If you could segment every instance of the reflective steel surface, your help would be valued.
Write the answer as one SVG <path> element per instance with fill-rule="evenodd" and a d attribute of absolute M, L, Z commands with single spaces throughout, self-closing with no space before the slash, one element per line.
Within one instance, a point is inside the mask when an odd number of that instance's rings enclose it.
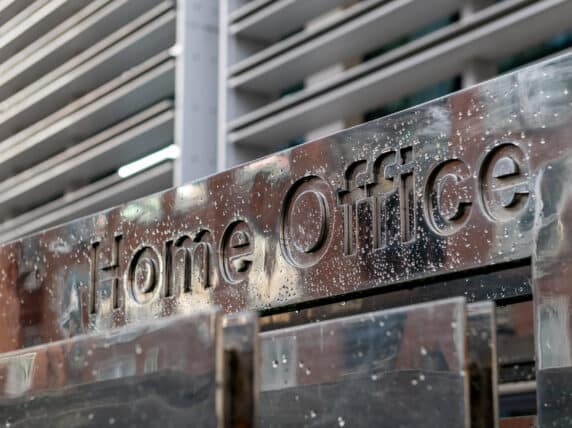
<path fill-rule="evenodd" d="M 0 427 L 98 427 L 107 426 L 130 427 L 169 427 L 188 426 L 190 420 L 197 427 L 217 427 L 216 396 L 216 349 L 218 337 L 216 312 L 203 312 L 189 317 L 177 318 L 127 327 L 100 335 L 88 335 L 0 355 Z"/>
<path fill-rule="evenodd" d="M 471 410 L 471 428 L 498 428 L 499 414 L 498 389 L 498 362 L 495 306 L 493 302 L 481 302 L 472 304 L 467 307 L 468 316 L 467 332 Z"/>
<path fill-rule="evenodd" d="M 259 327 L 257 314 L 250 312 L 232 314 L 224 316 L 222 322 L 223 360 L 221 378 L 219 382 L 223 387 L 218 390 L 221 392 L 219 414 L 221 415 L 220 428 L 238 428 L 255 427 L 259 395 Z"/>
<path fill-rule="evenodd" d="M 469 427 L 469 390 L 466 362 L 468 358 L 466 346 L 467 317 L 463 298 L 449 300 L 384 311 L 373 312 L 295 327 L 261 333 L 261 400 L 259 408 L 259 427 L 330 427 L 334 426 L 369 427 L 377 426 L 400 427 Z"/>
<path fill-rule="evenodd" d="M 0 247 L 0 291 L 4 305 L 0 335 L 1 352 L 159 316 L 192 312 L 214 303 L 231 312 L 247 309 L 271 309 L 367 290 L 397 287 L 402 283 L 482 268 L 527 265 L 532 254 L 531 244 L 535 205 L 534 179 L 545 162 L 564 156 L 571 148 L 572 57 L 564 56 L 430 103 L 239 167 L 208 178 Z"/>
<path fill-rule="evenodd" d="M 218 304 L 228 313 L 257 308 L 273 315 L 262 320 L 270 329 L 375 308 L 392 307 L 460 294 L 470 301 L 489 300 L 508 302 L 534 295 L 539 401 L 539 426 L 561 426 L 571 420 L 568 390 L 561 385 L 572 363 L 567 269 L 570 260 L 567 242 L 571 142 L 572 88 L 572 56 L 563 56 L 419 107 L 268 157 L 172 190 L 0 247 L 0 293 L 4 305 L 0 315 L 0 351 L 5 352 L 163 316 L 190 313 Z M 339 300 L 365 298 L 347 302 L 350 309 L 336 310 Z M 333 302 L 338 302 L 323 308 L 306 306 Z M 521 334 L 526 346 L 531 336 Z M 534 275 L 530 280 L 531 257 Z"/>
<path fill-rule="evenodd" d="M 497 345 L 499 372 L 499 380 L 503 383 L 526 382 L 534 382 L 535 376 L 534 309 L 532 301 L 526 301 L 507 306 L 497 307 L 496 313 L 497 331 Z"/>
<path fill-rule="evenodd" d="M 570 184 L 572 177 L 572 155 L 549 163 L 539 178 L 537 193 L 538 214 L 536 227 L 533 278 L 534 282 L 535 326 L 537 374 L 538 418 L 540 427 L 564 427 L 572 425 L 572 242 L 572 196 Z"/>

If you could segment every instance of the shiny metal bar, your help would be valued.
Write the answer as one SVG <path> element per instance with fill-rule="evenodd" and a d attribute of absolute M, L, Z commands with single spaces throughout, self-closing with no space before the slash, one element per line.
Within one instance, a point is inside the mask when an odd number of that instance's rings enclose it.
<path fill-rule="evenodd" d="M 534 392 L 536 391 L 536 381 L 524 381 L 522 382 L 510 383 L 499 385 L 498 391 L 500 395 L 507 395 L 527 393 Z"/>
<path fill-rule="evenodd" d="M 537 374 L 537 395 L 538 423 L 540 428 L 569 426 L 572 422 L 572 297 L 570 269 L 572 268 L 572 248 L 570 242 L 572 223 L 570 216 L 572 201 L 570 182 L 572 178 L 572 156 L 564 154 L 558 159 L 549 162 L 539 176 L 537 184 L 537 215 L 534 239 L 535 245 L 533 264 L 536 354 Z"/>
<path fill-rule="evenodd" d="M 510 305 L 504 306 L 497 308 L 498 341 L 499 357 L 499 365 L 521 364 L 534 359 L 534 309 L 532 300 L 528 300 Z"/>
<path fill-rule="evenodd" d="M 187 426 L 191 420 L 194 426 L 217 428 L 216 395 L 217 385 L 216 378 L 221 369 L 217 354 L 220 350 L 220 313 L 210 311 L 195 314 L 190 317 L 181 317 L 128 327 L 101 334 L 87 335 L 0 355 L 0 421 L 2 426 L 9 427 L 25 426 L 30 427 L 63 426 L 68 427 L 135 426 L 140 427 Z"/>
<path fill-rule="evenodd" d="M 497 363 L 498 359 L 497 350 L 497 344 L 495 306 L 493 302 L 481 302 L 467 306 L 467 332 L 470 386 L 471 418 L 471 428 L 498 428 L 499 424 L 498 379 Z"/>
<path fill-rule="evenodd" d="M 504 355 L 498 354 L 497 345 L 497 332 L 496 309 L 493 302 L 480 302 L 468 305 L 467 336 L 469 367 L 471 410 L 471 427 L 498 427 L 499 407 L 498 398 L 500 390 L 497 366 L 499 361 L 513 357 L 508 350 L 503 349 Z M 381 308 L 396 308 L 414 301 L 424 301 L 430 298 L 423 293 L 412 293 L 407 299 L 399 298 L 399 293 L 393 293 L 356 299 L 347 302 L 337 303 L 263 317 L 261 321 L 262 330 L 272 333 L 282 328 L 300 326 L 315 322 L 324 322 L 328 320 L 339 320 L 343 317 L 362 315 L 373 310 L 377 311 Z M 528 361 L 533 361 L 533 353 L 526 353 L 520 357 Z M 439 283 L 437 287 L 447 287 L 449 284 Z M 505 387 L 504 392 L 509 394 L 512 392 Z M 513 342 L 508 340 L 506 346 L 510 346 Z M 504 279 L 496 277 L 496 282 Z M 437 293 L 433 297 L 440 297 Z M 487 285 L 481 283 L 480 287 Z"/>
<path fill-rule="evenodd" d="M 259 336 L 258 315 L 251 312 L 226 315 L 223 319 L 223 329 L 222 333 L 223 345 L 223 363 L 222 368 L 221 395 L 219 411 L 221 415 L 220 422 L 220 428 L 234 428 L 255 427 L 259 395 L 259 373 L 260 369 L 259 352 Z"/>
<path fill-rule="evenodd" d="M 382 426 L 395 427 L 470 427 L 469 385 L 466 364 L 468 357 L 465 338 L 467 330 L 467 316 L 463 298 L 429 303 L 384 311 L 373 312 L 290 328 L 261 333 L 261 387 L 259 425 L 266 427 L 310 426 L 315 427 L 343 426 L 362 427 Z"/>

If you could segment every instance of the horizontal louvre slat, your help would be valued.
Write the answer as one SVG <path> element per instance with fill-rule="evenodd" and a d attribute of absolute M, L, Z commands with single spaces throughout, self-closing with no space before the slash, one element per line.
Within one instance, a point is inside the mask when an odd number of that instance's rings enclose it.
<path fill-rule="evenodd" d="M 11 18 L 2 28 L 3 32 L 0 39 L 5 41 L 1 41 L 2 45 L 9 43 L 9 42 L 5 35 L 9 35 L 12 30 L 22 25 L 25 21 L 31 17 L 49 2 L 49 0 L 30 0 L 32 1 L 27 1 L 27 3 L 24 7 L 20 7 L 16 15 Z M 10 3 L 9 0 L 5 3 Z M 14 35 L 12 32 L 12 39 Z"/>
<path fill-rule="evenodd" d="M 164 102 L 122 122 L 58 155 L 51 158 L 5 181 L 0 184 L 0 205 L 5 210 L 17 212 L 38 202 L 47 201 L 64 193 L 70 186 L 88 183 L 105 173 L 110 174 L 123 165 L 172 143 L 173 139 L 173 122 L 174 114 L 172 102 Z"/>
<path fill-rule="evenodd" d="M 127 0 L 96 0 L 45 35 L 40 37 L 0 66 L 0 99 L 4 98 L 41 78 L 62 63 L 92 48 L 94 40 L 118 30 L 124 25 L 129 16 L 135 16 L 146 11 L 156 0 L 144 0 L 135 2 Z"/>
<path fill-rule="evenodd" d="M 267 6 L 276 0 L 252 0 L 247 2 L 243 5 L 230 12 L 229 17 L 229 22 L 234 22 L 245 17 L 246 16 L 255 12 L 263 7 Z"/>
<path fill-rule="evenodd" d="M 169 156 L 151 158 L 160 165 L 141 172 L 134 162 L 174 143 L 175 59 L 170 51 L 176 41 L 177 13 L 175 0 L 23 0 L 27 4 L 11 11 L 10 17 L 0 31 L 0 240 L 10 239 L 168 188 L 173 184 L 173 166 Z M 0 17 L 9 15 L 7 0 L 0 0 Z M 117 173 L 130 164 L 129 175 Z"/>
<path fill-rule="evenodd" d="M 161 6 L 157 11 L 153 10 L 136 21 L 106 38 L 100 44 L 88 50 L 47 74 L 0 104 L 0 130 L 20 129 L 47 116 L 53 110 L 73 101 L 76 95 L 97 87 L 142 62 L 151 55 L 159 54 L 163 50 L 174 43 L 176 14 L 172 10 L 158 17 L 157 15 L 166 10 Z M 99 54 L 91 55 L 92 50 Z M 148 23 L 141 27 L 144 22 Z"/>
<path fill-rule="evenodd" d="M 28 7 L 32 4 L 33 0 L 0 0 L 0 27 L 5 25 L 12 19 L 16 16 L 23 10 Z"/>
<path fill-rule="evenodd" d="M 570 28 L 569 16 L 572 16 L 572 2 L 564 0 L 547 0 L 534 3 L 522 9 L 397 62 L 370 73 L 345 85 L 342 85 L 313 98 L 230 134 L 228 138 L 230 143 L 244 143 L 271 149 L 324 123 L 371 109 L 417 90 L 458 74 L 463 68 L 465 61 L 475 58 L 495 60 L 499 59 L 533 45 Z M 528 37 L 522 37 L 522 28 L 527 28 Z"/>
<path fill-rule="evenodd" d="M 348 3 L 348 0 L 279 0 L 271 3 L 230 26 L 230 32 L 234 35 L 250 37 L 261 40 L 265 40 L 274 41 L 285 35 L 302 27 L 307 20 L 314 18 L 334 8 Z"/>
<path fill-rule="evenodd" d="M 10 165 L 17 171 L 27 168 L 49 156 L 53 155 L 85 136 L 93 134 L 118 121 L 135 113 L 145 107 L 173 95 L 175 62 L 166 53 L 159 55 L 101 87 L 89 93 L 43 120 L 0 143 L 0 178 L 6 178 L 11 172 L 6 168 Z"/>
<path fill-rule="evenodd" d="M 515 11 L 529 3 L 531 0 L 508 0 L 475 14 L 469 19 L 461 20 L 413 41 L 389 51 L 368 61 L 359 64 L 320 82 L 312 85 L 294 93 L 271 102 L 258 109 L 249 112 L 230 122 L 228 126 L 231 131 L 241 128 L 287 109 L 307 100 L 348 83 L 376 70 L 389 65 L 459 36 L 502 16 Z"/>
<path fill-rule="evenodd" d="M 0 242 L 6 242 L 61 223 L 74 219 L 154 193 L 164 190 L 172 186 L 173 162 L 166 162 L 153 168 L 144 171 L 139 174 L 122 180 L 117 173 L 93 183 L 52 202 L 6 222 L 0 224 Z"/>
<path fill-rule="evenodd" d="M 307 75 L 344 60 L 364 54 L 381 45 L 392 41 L 414 30 L 452 13 L 459 5 L 459 0 L 433 0 L 430 7 L 425 0 L 395 0 L 373 10 L 329 32 L 310 40 L 302 45 L 247 71 L 243 75 L 229 78 L 229 87 L 234 88 L 242 88 L 271 93 L 277 89 L 288 87 L 304 79 Z M 378 28 L 385 28 L 381 33 Z"/>
<path fill-rule="evenodd" d="M 5 28 L 0 37 L 0 63 L 5 61 L 9 57 L 16 54 L 26 46 L 32 43 L 42 35 L 46 33 L 56 26 L 65 19 L 90 4 L 90 0 L 38 0 L 20 13 L 10 24 L 9 28 Z"/>
<path fill-rule="evenodd" d="M 228 65 L 228 73 L 229 78 L 270 60 L 275 57 L 288 52 L 299 46 L 309 42 L 319 35 L 336 28 L 336 27 L 357 17 L 377 6 L 387 3 L 388 0 L 364 0 L 345 9 L 319 26 L 312 26 L 281 40 L 267 46 L 263 49 L 252 54 L 243 56 L 237 63 Z"/>

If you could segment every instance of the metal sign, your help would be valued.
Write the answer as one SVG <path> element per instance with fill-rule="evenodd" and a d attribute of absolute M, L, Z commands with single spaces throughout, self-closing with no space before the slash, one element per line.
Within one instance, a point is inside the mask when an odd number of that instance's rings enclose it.
<path fill-rule="evenodd" d="M 201 180 L 0 247 L 0 290 L 3 304 L 0 352 L 36 343 L 164 315 L 191 312 L 215 303 L 227 311 L 275 308 L 470 269 L 494 266 L 529 264 L 535 208 L 534 180 L 544 163 L 569 151 L 572 138 L 572 57 L 565 56 L 404 112 L 222 172 Z"/>

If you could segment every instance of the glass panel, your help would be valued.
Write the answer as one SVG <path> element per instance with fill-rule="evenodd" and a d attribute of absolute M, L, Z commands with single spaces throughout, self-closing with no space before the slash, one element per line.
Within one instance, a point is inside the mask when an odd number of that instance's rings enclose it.
<path fill-rule="evenodd" d="M 466 341 L 466 312 L 463 298 L 357 315 L 318 323 L 261 333 L 261 386 L 260 425 L 266 427 L 304 426 L 321 427 L 341 426 L 364 427 L 379 426 L 380 422 L 389 427 L 468 427 L 468 383 L 465 375 Z"/>
<path fill-rule="evenodd" d="M 89 335 L 0 355 L 0 426 L 11 427 L 86 427 L 117 426 L 157 427 L 184 426 L 190 421 L 201 427 L 215 427 L 217 422 L 215 405 L 217 312 L 206 312 L 191 316 L 157 321 L 153 323 L 124 328 L 100 335 Z"/>

